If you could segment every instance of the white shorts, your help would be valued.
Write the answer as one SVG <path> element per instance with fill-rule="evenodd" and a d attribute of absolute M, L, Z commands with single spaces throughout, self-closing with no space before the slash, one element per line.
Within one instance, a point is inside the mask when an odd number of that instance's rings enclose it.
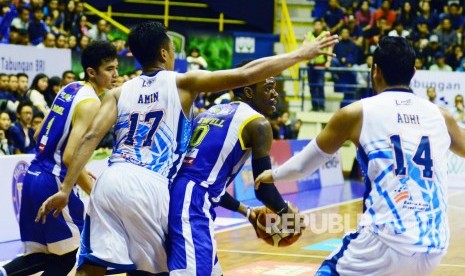
<path fill-rule="evenodd" d="M 319 276 L 326 275 L 363 275 L 367 276 L 371 275 L 375 276 L 388 275 L 404 276 L 426 275 L 430 274 L 439 264 L 446 252 L 438 253 L 418 253 L 412 256 L 404 255 L 396 251 L 384 243 L 374 234 L 368 231 L 363 231 L 359 233 L 350 233 L 345 236 L 341 248 L 335 250 L 323 263 L 315 275 Z"/>
<path fill-rule="evenodd" d="M 81 250 L 78 262 L 78 266 L 88 262 L 107 267 L 117 272 L 127 272 L 135 269 L 152 273 L 168 272 L 165 245 L 165 240 L 168 230 L 167 226 L 169 202 L 168 180 L 163 176 L 136 165 L 125 163 L 115 163 L 105 170 L 96 182 L 91 194 L 81 243 Z"/>

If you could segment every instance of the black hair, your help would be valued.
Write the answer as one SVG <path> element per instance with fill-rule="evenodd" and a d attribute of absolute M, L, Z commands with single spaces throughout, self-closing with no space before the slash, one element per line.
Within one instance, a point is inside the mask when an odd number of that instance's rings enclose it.
<path fill-rule="evenodd" d="M 81 57 L 81 64 L 84 70 L 85 74 L 85 80 L 90 79 L 85 69 L 90 68 L 97 70 L 100 65 L 104 62 L 111 61 L 117 58 L 117 52 L 115 46 L 109 42 L 98 40 L 90 43 L 87 48 L 83 50 Z"/>
<path fill-rule="evenodd" d="M 72 74 L 76 77 L 77 76 L 75 72 L 71 70 L 67 70 L 63 72 L 62 75 L 62 79 L 64 79 L 64 77 L 68 74 Z"/>
<path fill-rule="evenodd" d="M 17 73 L 16 75 L 18 79 L 21 77 L 27 77 L 25 78 L 29 79 L 29 76 L 27 74 L 20 72 L 21 73 Z"/>
<path fill-rule="evenodd" d="M 28 101 L 24 101 L 20 102 L 17 108 L 16 112 L 19 114 L 21 113 L 22 109 L 26 106 L 28 106 L 32 108 L 33 110 L 33 105 L 31 101 L 27 100 Z"/>
<path fill-rule="evenodd" d="M 404 85 L 408 86 L 414 74 L 415 52 L 410 43 L 403 37 L 384 36 L 380 41 L 373 55 L 373 63 L 376 64 L 383 74 L 386 84 L 390 86 L 395 85 Z"/>
<path fill-rule="evenodd" d="M 241 98 L 245 100 L 244 93 L 244 89 L 247 87 L 249 87 L 254 90 L 256 89 L 256 84 L 251 84 L 253 85 L 242 86 L 244 87 L 238 87 L 232 90 L 235 98 Z M 253 61 L 252 59 L 247 59 L 243 60 L 239 63 L 235 65 L 235 68 L 239 68 Z"/>
<path fill-rule="evenodd" d="M 30 89 L 34 89 L 38 91 L 43 94 L 45 92 L 43 91 L 39 91 L 38 85 L 38 81 L 43 78 L 47 78 L 47 84 L 48 82 L 48 76 L 42 73 L 40 73 L 36 75 L 33 80 L 31 84 Z"/>
<path fill-rule="evenodd" d="M 133 55 L 137 60 L 143 67 L 150 66 L 158 60 L 160 51 L 163 48 L 168 50 L 168 43 L 170 40 L 167 34 L 167 30 L 165 26 L 159 22 L 151 21 L 139 24 L 132 29 L 128 37 L 129 48 Z"/>

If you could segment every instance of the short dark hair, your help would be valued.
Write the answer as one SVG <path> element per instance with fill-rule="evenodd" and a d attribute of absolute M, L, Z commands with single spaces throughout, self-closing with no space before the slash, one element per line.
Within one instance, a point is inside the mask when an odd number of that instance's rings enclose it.
<path fill-rule="evenodd" d="M 62 79 L 64 79 L 64 77 L 68 74 L 73 74 L 76 78 L 76 73 L 74 71 L 70 70 L 67 70 L 63 72 L 62 75 Z"/>
<path fill-rule="evenodd" d="M 384 79 L 387 85 L 409 85 L 415 71 L 414 69 L 415 59 L 415 51 L 409 42 L 403 37 L 384 36 L 380 41 L 373 55 L 373 63 L 377 65 L 383 73 Z"/>
<path fill-rule="evenodd" d="M 117 58 L 117 52 L 115 46 L 109 42 L 100 40 L 97 40 L 90 43 L 87 48 L 83 50 L 81 57 L 81 64 L 84 70 L 85 74 L 85 80 L 88 80 L 89 77 L 86 71 L 87 68 L 92 68 L 96 70 L 102 63 L 107 61 L 111 61 Z"/>
<path fill-rule="evenodd" d="M 24 101 L 20 102 L 17 108 L 16 112 L 19 114 L 20 114 L 23 108 L 27 106 L 31 107 L 33 110 L 33 103 L 31 101 L 27 100 L 28 101 Z"/>
<path fill-rule="evenodd" d="M 25 78 L 29 79 L 29 76 L 27 74 L 20 72 L 22 73 L 17 73 L 16 75 L 18 79 L 21 77 L 27 77 Z"/>
<path fill-rule="evenodd" d="M 238 87 L 232 90 L 233 91 L 234 97 L 241 98 L 244 96 L 244 91 L 245 87 L 249 87 L 254 90 L 255 90 L 256 86 L 256 84 L 251 84 L 253 85 L 241 86 L 243 87 Z M 239 63 L 235 65 L 235 68 L 239 68 L 253 61 L 252 59 L 247 59 L 243 60 Z"/>
<path fill-rule="evenodd" d="M 154 63 L 159 57 L 160 49 L 164 47 L 168 47 L 169 38 L 167 34 L 167 30 L 165 26 L 159 22 L 151 21 L 147 22 L 144 22 L 135 26 L 131 31 L 128 37 L 129 48 L 133 55 L 137 60 L 143 67 L 148 66 Z"/>

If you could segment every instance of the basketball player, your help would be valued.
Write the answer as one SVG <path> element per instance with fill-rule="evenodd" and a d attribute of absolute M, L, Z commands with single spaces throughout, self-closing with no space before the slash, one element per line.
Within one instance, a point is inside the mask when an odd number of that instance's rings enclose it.
<path fill-rule="evenodd" d="M 69 202 L 63 212 L 55 219 L 49 220 L 44 224 L 38 224 L 34 222 L 35 216 L 43 201 L 58 191 L 66 173 L 74 152 L 78 145 L 81 138 L 93 119 L 100 105 L 99 96 L 112 87 L 118 75 L 117 70 L 118 65 L 116 48 L 111 44 L 106 42 L 96 42 L 89 45 L 83 52 L 81 58 L 81 63 L 85 73 L 86 82 L 73 82 L 62 89 L 57 96 L 48 115 L 36 133 L 38 144 L 35 149 L 36 155 L 28 170 L 23 183 L 19 225 L 20 229 L 21 239 L 24 243 L 24 255 L 17 258 L 0 269 L 0 275 L 30 275 L 43 270 L 45 275 L 66 275 L 74 267 L 84 221 L 84 205 L 71 184 Z M 85 171 L 79 171 L 75 182 L 87 193 L 91 192 L 93 180 Z"/>
<path fill-rule="evenodd" d="M 252 153 L 252 167 L 255 178 L 263 171 L 272 167 L 269 152 L 273 140 L 271 124 L 263 115 L 271 115 L 276 109 L 278 94 L 275 90 L 276 83 L 274 78 L 270 77 L 264 81 L 254 84 L 234 89 L 234 101 L 227 104 L 216 105 L 197 116 L 194 122 L 192 138 L 182 166 L 170 190 L 171 201 L 169 210 L 168 261 L 170 275 L 222 275 L 221 268 L 216 257 L 216 242 L 214 238 L 214 231 L 213 222 L 216 216 L 214 208 L 219 205 L 234 211 L 239 211 L 248 217 L 252 212 L 225 192 L 226 187 L 232 182 L 248 158 Z M 279 193 L 274 185 L 261 185 L 256 192 L 256 197 L 276 213 L 281 214 L 296 211 L 295 207 L 288 206 Z M 240 65 L 247 64 L 247 60 Z"/>
<path fill-rule="evenodd" d="M 129 46 L 133 54 L 143 67 L 143 74 L 110 91 L 105 97 L 96 118 L 87 133 L 81 141 L 80 150 L 76 152 L 64 182 L 62 190 L 46 201 L 39 211 L 37 219 L 44 218 L 51 210 L 55 210 L 55 215 L 59 214 L 67 202 L 74 181 L 104 134 L 115 124 L 115 143 L 109 167 L 97 181 L 91 195 L 84 229 L 80 257 L 79 255 L 77 275 L 104 275 L 108 268 L 137 273 L 164 274 L 168 272 L 165 248 L 165 236 L 168 230 L 167 226 L 169 202 L 168 184 L 172 181 L 180 166 L 190 140 L 192 124 L 192 104 L 200 91 L 220 91 L 254 83 L 277 74 L 289 66 L 322 53 L 324 48 L 337 43 L 337 36 L 329 36 L 312 43 L 304 43 L 301 48 L 291 53 L 260 59 L 248 64 L 242 68 L 212 72 L 206 71 L 191 71 L 185 74 L 180 74 L 172 71 L 174 67 L 174 47 L 164 26 L 157 22 L 144 22 L 132 29 L 128 37 Z"/>
<path fill-rule="evenodd" d="M 426 275 L 432 272 L 439 264 L 448 247 L 449 239 L 449 230 L 447 216 L 447 153 L 448 149 L 465 158 L 465 130 L 460 129 L 449 112 L 415 95 L 409 87 L 410 81 L 414 74 L 415 53 L 408 41 L 400 37 L 384 37 L 375 51 L 373 65 L 371 69 L 374 89 L 377 95 L 354 103 L 336 112 L 322 132 L 299 153 L 273 171 L 266 171 L 256 179 L 256 184 L 283 180 L 298 179 L 314 171 L 339 149 L 346 139 L 352 141 L 357 147 L 357 157 L 364 172 L 366 187 L 364 202 L 364 213 L 359 223 L 358 232 L 348 234 L 344 237 L 342 246 L 325 260 L 316 275 Z"/>

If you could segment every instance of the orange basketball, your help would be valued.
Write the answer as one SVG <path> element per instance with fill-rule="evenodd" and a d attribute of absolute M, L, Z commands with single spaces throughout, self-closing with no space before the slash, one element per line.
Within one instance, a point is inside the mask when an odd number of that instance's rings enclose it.
<path fill-rule="evenodd" d="M 297 241 L 301 236 L 301 232 L 294 234 L 292 230 L 283 229 L 282 224 L 282 217 L 277 215 L 273 211 L 266 207 L 262 207 L 258 210 L 257 221 L 257 235 L 267 243 L 273 246 L 280 247 L 285 247 L 291 245 Z M 295 224 L 288 228 L 295 229 Z"/>

